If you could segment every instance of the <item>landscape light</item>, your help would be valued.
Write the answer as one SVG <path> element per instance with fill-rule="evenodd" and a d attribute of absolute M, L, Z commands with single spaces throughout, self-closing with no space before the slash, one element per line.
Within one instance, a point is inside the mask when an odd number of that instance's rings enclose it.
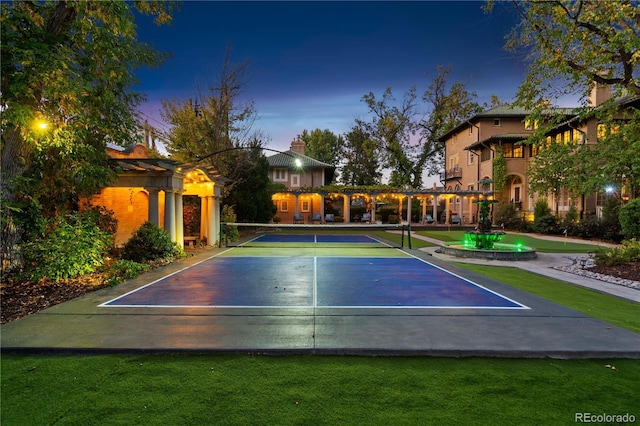
<path fill-rule="evenodd" d="M 34 124 L 35 129 L 38 130 L 43 131 L 48 129 L 50 125 L 51 124 L 47 121 L 43 119 L 37 119 Z"/>

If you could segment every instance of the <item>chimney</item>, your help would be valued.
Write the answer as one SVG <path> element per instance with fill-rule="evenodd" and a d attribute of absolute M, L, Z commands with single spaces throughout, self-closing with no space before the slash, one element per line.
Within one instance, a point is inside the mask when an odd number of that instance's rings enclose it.
<path fill-rule="evenodd" d="M 599 106 L 610 99 L 612 95 L 612 90 L 611 85 L 594 82 L 594 85 L 590 93 L 588 101 L 588 105 L 591 107 L 595 107 Z"/>
<path fill-rule="evenodd" d="M 294 141 L 291 142 L 291 151 L 304 155 L 305 155 L 305 142 L 301 140 L 299 134 Z"/>

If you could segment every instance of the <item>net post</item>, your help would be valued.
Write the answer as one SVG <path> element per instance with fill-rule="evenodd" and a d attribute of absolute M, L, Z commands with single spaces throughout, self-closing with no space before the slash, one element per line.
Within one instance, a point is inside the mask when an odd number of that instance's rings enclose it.
<path fill-rule="evenodd" d="M 405 228 L 404 224 L 401 224 L 401 248 L 404 248 L 404 240 Z"/>
<path fill-rule="evenodd" d="M 407 237 L 408 245 L 409 249 L 412 249 L 411 232 L 411 225 L 409 220 L 408 224 L 407 233 Z"/>

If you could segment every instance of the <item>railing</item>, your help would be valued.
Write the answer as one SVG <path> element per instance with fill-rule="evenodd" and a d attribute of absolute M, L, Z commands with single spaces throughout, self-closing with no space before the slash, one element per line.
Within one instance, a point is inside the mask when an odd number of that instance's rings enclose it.
<path fill-rule="evenodd" d="M 445 180 L 457 178 L 461 178 L 462 176 L 462 170 L 461 168 L 456 166 L 456 167 L 448 169 L 443 173 L 440 174 L 440 176 L 441 180 Z"/>

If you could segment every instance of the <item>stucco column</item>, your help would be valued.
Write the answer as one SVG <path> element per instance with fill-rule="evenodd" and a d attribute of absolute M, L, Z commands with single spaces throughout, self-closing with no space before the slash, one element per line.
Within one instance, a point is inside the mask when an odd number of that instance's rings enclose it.
<path fill-rule="evenodd" d="M 371 224 L 376 223 L 376 197 L 377 196 L 373 195 L 371 197 Z"/>
<path fill-rule="evenodd" d="M 213 224 L 213 231 L 212 233 L 214 242 L 220 242 L 221 238 L 220 233 L 221 220 L 220 209 L 220 199 L 217 195 L 211 198 L 211 206 L 212 210 L 211 212 Z"/>
<path fill-rule="evenodd" d="M 407 223 L 410 224 L 411 222 L 412 201 L 412 196 L 407 196 L 408 201 L 407 202 Z"/>
<path fill-rule="evenodd" d="M 320 203 L 319 207 L 320 211 L 320 223 L 324 223 L 325 213 L 325 195 L 323 194 L 319 194 L 320 196 Z"/>
<path fill-rule="evenodd" d="M 201 196 L 200 199 L 201 203 L 200 234 L 200 239 L 206 239 L 208 246 L 210 239 L 209 235 L 208 222 L 208 207 L 207 198 Z"/>
<path fill-rule="evenodd" d="M 447 197 L 445 200 L 445 213 L 444 211 L 445 219 L 445 224 L 450 224 L 450 213 L 449 215 L 451 197 Z"/>
<path fill-rule="evenodd" d="M 344 223 L 350 223 L 350 195 L 346 194 L 344 194 L 343 204 L 344 218 Z"/>
<path fill-rule="evenodd" d="M 155 188 L 148 188 L 148 220 L 157 226 L 161 225 L 160 224 L 159 209 L 159 202 L 158 198 L 159 190 Z"/>
<path fill-rule="evenodd" d="M 472 223 L 476 222 L 474 220 L 473 201 L 473 197 L 469 197 L 468 199 L 469 215 L 469 221 Z"/>
<path fill-rule="evenodd" d="M 179 247 L 184 247 L 184 229 L 183 206 L 183 199 L 182 192 L 176 192 L 175 197 L 175 222 L 176 242 L 181 246 Z"/>
<path fill-rule="evenodd" d="M 164 223 L 165 231 L 169 234 L 171 241 L 176 241 L 176 224 L 175 191 L 165 190 Z"/>
<path fill-rule="evenodd" d="M 438 213 L 437 209 L 438 205 L 438 196 L 436 195 L 434 195 L 433 200 L 433 213 L 434 223 L 437 224 L 438 222 Z"/>
<path fill-rule="evenodd" d="M 216 231 L 215 224 L 214 196 L 206 196 L 207 208 L 207 219 L 206 217 L 208 232 L 208 246 L 214 246 L 218 243 L 220 243 L 220 234 L 219 229 Z"/>
<path fill-rule="evenodd" d="M 422 205 L 421 218 L 420 222 L 423 222 L 424 224 L 424 219 L 427 213 L 426 214 L 427 208 L 427 204 L 428 202 L 427 197 L 423 197 L 422 200 Z"/>

